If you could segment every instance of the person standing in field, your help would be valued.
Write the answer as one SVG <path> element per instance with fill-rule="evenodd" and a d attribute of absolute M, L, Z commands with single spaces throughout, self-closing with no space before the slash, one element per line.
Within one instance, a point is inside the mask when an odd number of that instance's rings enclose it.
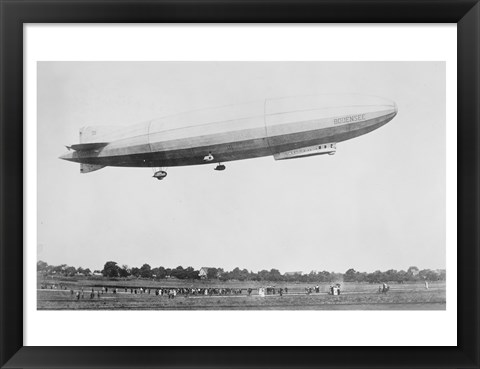
<path fill-rule="evenodd" d="M 425 288 L 428 289 L 429 289 L 428 281 L 426 279 L 425 281 Z"/>
<path fill-rule="evenodd" d="M 383 283 L 383 288 L 382 292 L 386 294 L 389 290 L 389 287 L 387 283 Z"/>

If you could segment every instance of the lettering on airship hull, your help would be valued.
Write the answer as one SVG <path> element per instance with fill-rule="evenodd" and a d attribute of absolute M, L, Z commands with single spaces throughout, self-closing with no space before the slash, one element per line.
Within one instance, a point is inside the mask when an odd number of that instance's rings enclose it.
<path fill-rule="evenodd" d="M 365 115 L 367 114 L 360 114 L 356 115 L 351 115 L 334 119 L 334 124 L 340 124 L 356 122 L 363 121 L 365 120 Z"/>

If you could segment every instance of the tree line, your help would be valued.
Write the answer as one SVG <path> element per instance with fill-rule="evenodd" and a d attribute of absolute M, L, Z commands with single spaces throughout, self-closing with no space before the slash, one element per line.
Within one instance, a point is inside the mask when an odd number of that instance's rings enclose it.
<path fill-rule="evenodd" d="M 338 273 L 326 271 L 312 271 L 308 273 L 280 273 L 278 269 L 264 270 L 254 272 L 237 267 L 230 271 L 226 271 L 222 268 L 203 268 L 196 270 L 192 267 L 184 268 L 180 265 L 175 268 L 153 267 L 146 263 L 139 267 L 120 266 L 117 262 L 107 260 L 102 270 L 96 270 L 92 273 L 90 269 L 80 267 L 76 268 L 65 264 L 54 266 L 50 265 L 41 260 L 37 264 L 37 271 L 47 275 L 77 276 L 81 275 L 86 276 L 96 275 L 108 278 L 124 278 L 167 279 L 171 278 L 188 280 L 203 279 L 226 281 L 231 280 L 246 281 L 307 282 L 315 283 L 324 282 L 356 282 L 379 283 L 385 282 L 400 283 L 420 281 L 446 281 L 446 271 L 425 269 L 421 270 L 414 265 L 405 270 L 398 271 L 393 269 L 385 271 L 378 270 L 372 273 L 360 272 L 352 268 L 348 269 L 345 273 Z"/>
<path fill-rule="evenodd" d="M 67 276 L 74 276 L 79 274 L 87 276 L 93 275 L 92 274 L 91 270 L 88 268 L 85 269 L 81 267 L 76 268 L 72 266 L 69 266 L 65 264 L 54 266 L 47 263 L 43 261 L 37 261 L 37 272 L 41 272 L 47 275 L 53 275 L 55 274 Z"/>

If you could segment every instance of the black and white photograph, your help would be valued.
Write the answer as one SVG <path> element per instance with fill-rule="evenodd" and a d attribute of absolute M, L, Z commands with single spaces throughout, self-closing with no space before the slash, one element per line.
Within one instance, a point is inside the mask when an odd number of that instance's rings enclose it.
<path fill-rule="evenodd" d="M 37 70 L 37 310 L 446 310 L 446 152 L 446 64 L 442 61 L 118 61 L 38 61 Z"/>

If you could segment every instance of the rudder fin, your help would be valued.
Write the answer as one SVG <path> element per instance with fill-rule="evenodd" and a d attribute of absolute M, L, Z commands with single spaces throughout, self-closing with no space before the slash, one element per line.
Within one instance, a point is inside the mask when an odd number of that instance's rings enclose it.
<path fill-rule="evenodd" d="M 66 146 L 68 150 L 72 149 L 76 151 L 83 151 L 94 150 L 102 148 L 108 145 L 110 143 L 106 142 L 100 142 L 96 143 L 85 143 L 75 144 L 68 146 Z"/>

